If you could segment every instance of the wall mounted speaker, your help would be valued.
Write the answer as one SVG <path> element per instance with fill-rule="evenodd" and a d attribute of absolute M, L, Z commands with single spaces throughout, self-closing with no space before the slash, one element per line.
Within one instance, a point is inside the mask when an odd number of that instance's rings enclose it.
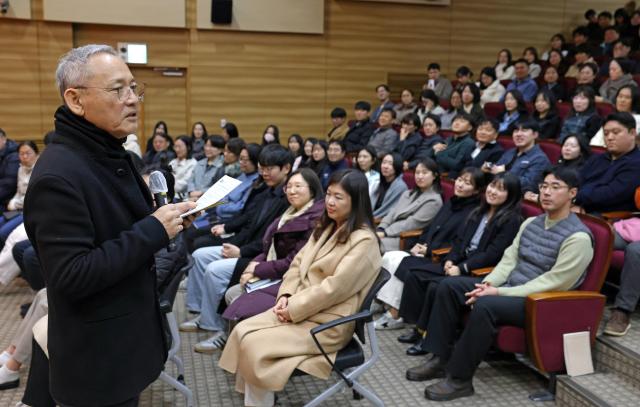
<path fill-rule="evenodd" d="M 232 20 L 232 0 L 212 0 L 212 7 L 211 22 L 215 24 L 231 24 Z"/>

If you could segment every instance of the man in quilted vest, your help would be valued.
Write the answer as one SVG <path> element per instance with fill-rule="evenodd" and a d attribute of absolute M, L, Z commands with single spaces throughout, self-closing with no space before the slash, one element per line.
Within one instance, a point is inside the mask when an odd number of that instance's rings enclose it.
<path fill-rule="evenodd" d="M 439 401 L 451 400 L 474 394 L 472 379 L 478 365 L 483 359 L 491 346 L 500 325 L 525 326 L 525 299 L 530 294 L 549 291 L 559 291 L 575 289 L 582 283 L 587 268 L 593 256 L 593 239 L 590 231 L 570 209 L 578 189 L 578 175 L 573 169 L 555 168 L 545 172 L 540 186 L 540 201 L 545 213 L 539 216 L 527 219 L 522 225 L 513 243 L 505 252 L 499 264 L 483 280 L 473 277 L 453 277 L 445 279 L 439 286 L 427 329 L 425 348 L 429 351 L 426 362 L 407 371 L 407 379 L 417 381 L 439 378 L 445 379 L 425 388 L 425 396 L 429 399 Z M 457 328 L 470 308 L 469 317 L 461 336 L 457 339 Z"/>

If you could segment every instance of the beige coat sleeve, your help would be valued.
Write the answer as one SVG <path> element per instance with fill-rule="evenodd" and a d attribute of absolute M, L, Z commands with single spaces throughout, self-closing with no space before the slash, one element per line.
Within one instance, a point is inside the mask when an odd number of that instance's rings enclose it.
<path fill-rule="evenodd" d="M 372 280 L 379 271 L 381 259 L 377 240 L 373 234 L 369 234 L 355 243 L 339 262 L 334 274 L 326 278 L 319 284 L 311 286 L 291 296 L 288 303 L 289 314 L 293 322 L 297 323 L 337 304 L 344 302 L 358 293 Z"/>

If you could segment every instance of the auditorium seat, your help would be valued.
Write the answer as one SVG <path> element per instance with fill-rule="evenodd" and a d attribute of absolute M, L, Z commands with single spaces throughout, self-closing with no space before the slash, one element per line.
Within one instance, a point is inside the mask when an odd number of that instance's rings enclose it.
<path fill-rule="evenodd" d="M 407 170 L 403 172 L 403 180 L 409 189 L 411 189 L 415 188 L 416 184 L 415 185 L 414 171 L 410 170 Z"/>
<path fill-rule="evenodd" d="M 573 95 L 574 91 L 577 86 L 577 82 L 576 78 L 564 78 L 564 85 L 565 91 L 567 96 Z"/>
<path fill-rule="evenodd" d="M 318 406 L 323 405 L 334 395 L 346 388 L 352 388 L 354 399 L 366 398 L 372 405 L 381 407 L 384 405 L 381 399 L 373 392 L 359 383 L 358 379 L 374 365 L 380 356 L 380 352 L 373 320 L 373 314 L 370 310 L 373 301 L 379 290 L 392 277 L 388 271 L 382 268 L 364 300 L 358 313 L 316 326 L 310 330 L 310 334 L 321 353 L 332 367 L 333 371 L 339 376 L 339 381 L 309 402 L 304 406 Z M 347 345 L 337 352 L 336 359 L 332 361 L 315 336 L 325 330 L 341 325 L 355 322 L 354 336 Z M 368 361 L 365 357 L 362 345 L 366 344 L 367 335 L 369 340 L 370 349 Z M 303 371 L 295 369 L 292 376 L 298 376 L 307 375 Z"/>
<path fill-rule="evenodd" d="M 545 154 L 551 163 L 553 164 L 557 163 L 560 158 L 561 158 L 561 154 L 562 146 L 553 140 L 539 140 L 537 144 L 538 144 Z"/>
<path fill-rule="evenodd" d="M 506 88 L 512 81 L 513 80 L 500 80 L 501 85 Z"/>
<path fill-rule="evenodd" d="M 485 114 L 488 118 L 492 118 L 496 119 L 500 113 L 502 113 L 504 109 L 504 107 L 503 103 L 497 102 L 489 102 L 484 105 L 484 110 Z"/>
<path fill-rule="evenodd" d="M 639 87 L 640 85 L 640 74 L 634 74 L 633 77 L 634 80 Z"/>
<path fill-rule="evenodd" d="M 497 141 L 502 147 L 505 151 L 509 150 L 515 147 L 515 144 L 511 136 L 498 136 Z"/>
<path fill-rule="evenodd" d="M 610 114 L 614 112 L 614 107 L 612 104 L 603 102 L 599 102 L 597 103 L 596 104 L 596 108 L 597 112 L 600 117 L 605 118 Z"/>
<path fill-rule="evenodd" d="M 600 293 L 610 265 L 613 243 L 613 229 L 605 220 L 588 215 L 579 214 L 580 219 L 592 231 L 594 238 L 594 256 L 587 269 L 584 281 L 576 290 L 530 294 L 526 299 L 526 323 L 524 329 L 514 326 L 500 326 L 495 341 L 496 348 L 504 352 L 521 354 L 528 353 L 536 369 L 550 375 L 550 389 L 555 386 L 556 375 L 564 370 L 563 335 L 567 333 L 586 331 L 590 333 L 592 346 L 595 341 L 607 298 Z"/>
<path fill-rule="evenodd" d="M 556 106 L 557 112 L 559 117 L 564 121 L 569 115 L 572 107 L 571 103 L 567 102 L 560 102 L 556 104 Z"/>

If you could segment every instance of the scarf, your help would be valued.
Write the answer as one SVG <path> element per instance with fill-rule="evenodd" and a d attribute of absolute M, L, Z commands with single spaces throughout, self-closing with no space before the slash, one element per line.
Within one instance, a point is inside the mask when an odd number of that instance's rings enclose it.
<path fill-rule="evenodd" d="M 284 212 L 279 221 L 277 226 L 276 231 L 280 229 L 284 225 L 291 220 L 301 215 L 306 212 L 309 208 L 315 204 L 315 202 L 312 198 L 308 203 L 298 210 L 291 206 Z M 272 236 L 270 247 L 267 256 L 266 261 L 272 261 L 277 259 L 277 254 L 275 248 L 275 240 Z"/>

